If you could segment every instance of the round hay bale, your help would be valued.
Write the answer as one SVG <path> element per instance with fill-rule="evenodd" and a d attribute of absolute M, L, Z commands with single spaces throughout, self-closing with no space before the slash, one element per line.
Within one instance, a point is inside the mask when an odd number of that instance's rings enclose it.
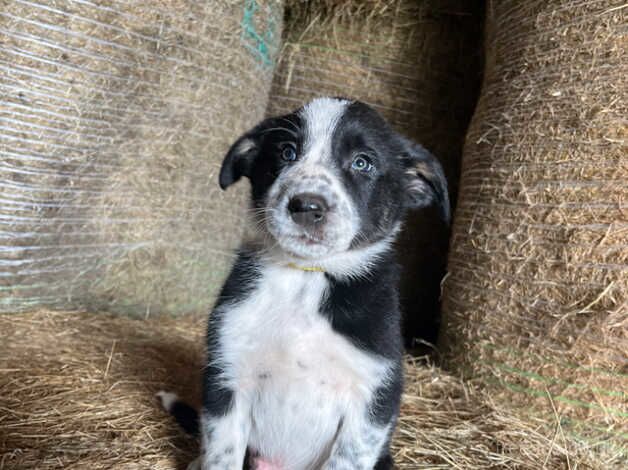
<path fill-rule="evenodd" d="M 281 35 L 283 9 L 281 0 L 218 0 L 210 2 L 187 0 L 132 1 L 128 0 L 61 0 L 53 2 L 8 0 L 0 13 L 0 187 L 2 202 L 0 206 L 0 311 L 29 310 L 41 305 L 66 309 L 84 305 L 137 314 L 190 312 L 209 307 L 230 265 L 231 250 L 241 237 L 245 189 L 221 193 L 216 176 L 224 153 L 235 137 L 263 117 Z"/>
<path fill-rule="evenodd" d="M 190 403 L 198 404 L 204 321 L 190 316 L 176 320 L 165 316 L 145 320 L 114 317 L 101 313 L 40 312 L 18 315 L 0 313 L 0 468 L 18 470 L 86 469 L 182 469 L 195 457 L 198 450 L 196 440 L 183 434 L 173 419 L 161 409 L 154 395 L 160 388 L 175 391 Z M 393 445 L 393 455 L 399 469 L 531 469 L 544 461 L 547 469 L 579 468 L 606 470 L 619 460 L 596 461 L 587 448 L 578 447 L 574 441 L 561 439 L 553 442 L 540 433 L 538 423 L 523 422 L 506 410 L 497 407 L 477 388 L 416 359 L 408 359 L 406 366 L 406 392 L 403 396 L 400 421 Z"/>
<path fill-rule="evenodd" d="M 483 15 L 480 2 L 427 0 L 419 2 L 408 0 L 329 1 L 321 0 L 306 2 L 295 0 L 286 2 L 286 22 L 284 30 L 284 44 L 272 87 L 268 111 L 269 115 L 285 113 L 318 96 L 345 96 L 367 102 L 383 114 L 396 129 L 423 144 L 439 158 L 444 167 L 454 201 L 464 137 L 479 90 L 481 74 L 481 28 Z M 410 217 L 400 242 L 400 254 L 405 269 L 402 292 L 408 336 L 419 336 L 435 341 L 435 318 L 439 309 L 440 280 L 445 272 L 447 242 L 447 230 L 435 212 L 425 211 Z"/>
<path fill-rule="evenodd" d="M 584 2 L 565 0 L 550 2 L 522 2 L 512 0 L 490 2 L 487 11 L 486 70 L 482 93 L 468 134 L 463 159 L 459 197 L 449 256 L 449 273 L 444 286 L 444 335 L 441 343 L 450 366 L 466 376 L 481 377 L 498 398 L 558 426 L 560 433 L 595 446 L 600 453 L 622 455 L 625 463 L 628 432 L 628 252 L 628 166 L 626 138 L 628 51 L 626 39 L 626 5 L 617 1 Z"/>

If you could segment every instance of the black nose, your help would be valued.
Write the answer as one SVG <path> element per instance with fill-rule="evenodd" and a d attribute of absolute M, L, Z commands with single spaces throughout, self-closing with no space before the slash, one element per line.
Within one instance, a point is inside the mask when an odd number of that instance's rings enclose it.
<path fill-rule="evenodd" d="M 309 193 L 302 193 L 291 198 L 288 204 L 288 209 L 292 218 L 297 224 L 305 226 L 312 226 L 324 221 L 328 206 L 325 200 L 321 197 L 317 195 Z"/>

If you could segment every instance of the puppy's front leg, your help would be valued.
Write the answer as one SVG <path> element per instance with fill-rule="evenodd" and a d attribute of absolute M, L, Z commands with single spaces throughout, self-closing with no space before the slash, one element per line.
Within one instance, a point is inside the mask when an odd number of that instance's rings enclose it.
<path fill-rule="evenodd" d="M 209 366 L 205 372 L 203 407 L 200 419 L 201 440 L 202 452 L 200 458 L 200 469 L 205 470 L 242 470 L 244 461 L 250 429 L 250 404 L 244 394 L 234 392 L 221 383 L 219 370 L 214 366 Z"/>
<path fill-rule="evenodd" d="M 346 417 L 343 421 L 329 458 L 322 468 L 324 470 L 368 470 L 388 468 L 388 466 L 381 463 L 387 462 L 385 448 L 388 444 L 390 433 L 394 423 L 392 422 L 382 426 L 373 420 L 369 413 L 365 412 L 362 416 Z"/>
<path fill-rule="evenodd" d="M 323 466 L 321 470 L 388 470 L 393 468 L 393 464 L 388 447 L 398 414 L 402 388 L 403 375 L 402 364 L 398 362 L 391 372 L 389 378 L 375 391 L 371 403 L 363 408 L 356 408 L 344 416 L 336 438 L 333 444 L 330 457 Z"/>

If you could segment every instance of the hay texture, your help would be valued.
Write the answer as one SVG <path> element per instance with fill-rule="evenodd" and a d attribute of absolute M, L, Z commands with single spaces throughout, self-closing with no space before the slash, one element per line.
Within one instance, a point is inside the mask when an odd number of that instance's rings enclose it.
<path fill-rule="evenodd" d="M 0 314 L 0 469 L 147 469 L 183 469 L 198 451 L 196 442 L 182 433 L 155 401 L 154 393 L 163 388 L 174 390 L 193 403 L 197 403 L 204 321 L 188 317 L 177 320 L 165 317 L 143 320 L 109 316 L 105 314 L 39 312 L 19 315 Z M 539 423 L 521 420 L 493 404 L 489 398 L 474 387 L 417 360 L 408 360 L 405 391 L 398 430 L 394 440 L 394 457 L 400 469 L 493 469 L 570 468 L 608 470 L 622 462 L 611 455 L 603 459 L 593 458 L 591 449 Z"/>
<path fill-rule="evenodd" d="M 269 100 L 268 114 L 273 115 L 289 112 L 316 96 L 342 96 L 362 100 L 381 112 L 397 130 L 423 144 L 439 158 L 443 165 L 450 184 L 451 194 L 455 196 L 464 136 L 476 101 L 480 83 L 481 27 L 483 18 L 480 3 L 460 0 L 436 1 L 385 0 L 341 1 L 319 0 L 307 2 L 295 0 L 286 2 L 286 22 L 284 30 L 284 43 Z M 401 259 L 405 269 L 403 295 L 410 328 L 415 328 L 438 310 L 439 282 L 445 271 L 446 231 L 436 213 L 413 214 L 401 239 Z"/>
<path fill-rule="evenodd" d="M 183 0 L 136 1 L 132 0 L 60 0 L 56 2 L 7 0 L 0 11 L 0 267 L 0 310 L 19 311 L 44 306 L 63 308 L 88 305 L 141 315 L 163 312 L 181 313 L 209 307 L 229 265 L 230 251 L 241 236 L 245 190 L 222 193 L 217 184 L 217 171 L 227 147 L 237 136 L 263 116 L 280 41 L 283 12 L 280 0 L 218 0 L 210 2 Z"/>
<path fill-rule="evenodd" d="M 626 4 L 616 1 L 577 2 L 573 1 L 523 2 L 514 1 L 490 1 L 487 11 L 486 73 L 482 93 L 466 142 L 458 204 L 449 258 L 449 274 L 444 286 L 444 335 L 442 343 L 449 365 L 465 375 L 484 379 L 496 398 L 550 422 L 559 419 L 563 434 L 610 448 L 625 458 L 628 435 L 628 244 L 628 166 L 626 138 L 628 51 L 626 37 Z"/>

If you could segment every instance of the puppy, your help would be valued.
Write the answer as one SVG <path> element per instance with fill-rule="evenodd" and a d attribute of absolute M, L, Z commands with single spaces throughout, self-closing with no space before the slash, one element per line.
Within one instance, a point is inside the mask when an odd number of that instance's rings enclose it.
<path fill-rule="evenodd" d="M 391 247 L 407 209 L 436 204 L 445 220 L 450 219 L 446 181 L 438 161 L 427 150 L 394 132 L 379 114 L 364 103 L 338 98 L 320 98 L 285 116 L 267 119 L 238 139 L 226 155 L 218 180 L 224 190 L 243 177 L 250 179 L 255 234 L 244 242 L 209 320 L 207 334 L 207 365 L 204 371 L 203 404 L 200 417 L 173 394 L 161 392 L 162 404 L 192 433 L 200 431 L 202 454 L 189 468 L 216 469 L 335 470 L 392 468 L 389 445 L 397 419 L 402 388 L 402 345 L 397 287 L 399 270 Z"/>

